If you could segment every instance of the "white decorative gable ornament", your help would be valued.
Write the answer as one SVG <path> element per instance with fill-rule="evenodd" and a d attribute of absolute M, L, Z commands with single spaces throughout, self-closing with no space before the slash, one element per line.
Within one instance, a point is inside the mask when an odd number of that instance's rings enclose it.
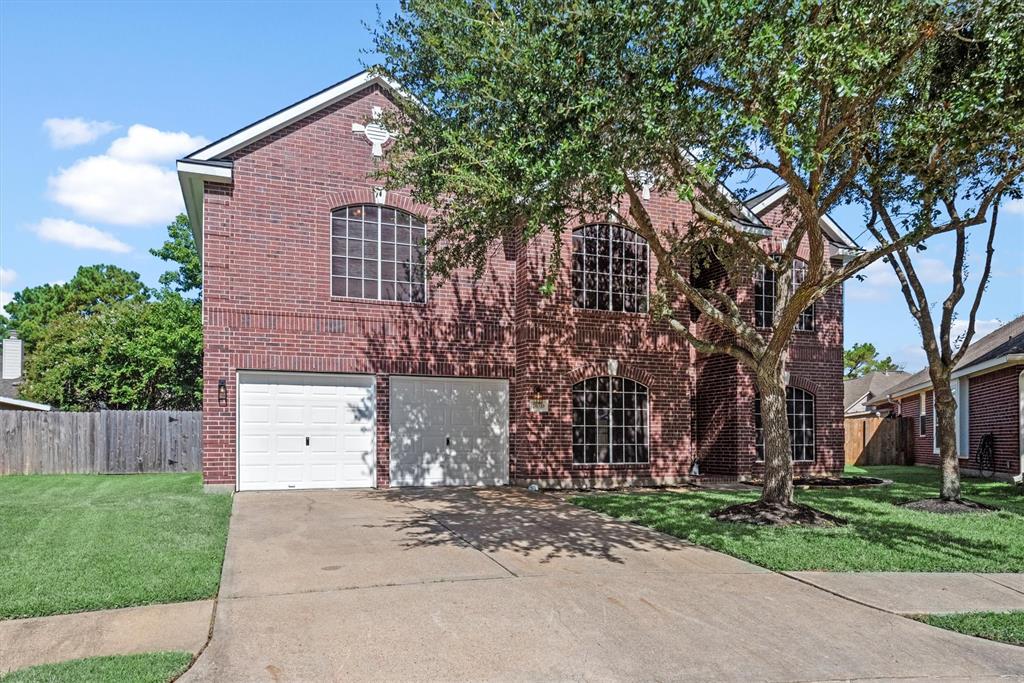
<path fill-rule="evenodd" d="M 371 151 L 372 155 L 378 157 L 383 156 L 383 145 L 396 137 L 396 136 L 386 129 L 379 121 L 383 113 L 382 107 L 377 106 L 372 107 L 372 121 L 365 125 L 356 123 L 352 124 L 352 132 L 363 133 L 367 140 L 371 143 L 372 147 Z"/>

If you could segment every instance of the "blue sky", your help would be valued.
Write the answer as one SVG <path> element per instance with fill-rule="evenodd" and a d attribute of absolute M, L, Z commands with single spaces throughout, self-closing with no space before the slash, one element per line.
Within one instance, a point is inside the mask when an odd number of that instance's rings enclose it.
<path fill-rule="evenodd" d="M 165 266 L 146 251 L 163 241 L 164 227 L 182 207 L 173 175 L 173 159 L 358 71 L 372 40 L 362 24 L 376 22 L 378 9 L 386 16 L 397 10 L 397 3 L 351 2 L 229 2 L 51 3 L 6 1 L 0 4 L 0 304 L 21 287 L 68 280 L 79 265 L 108 262 L 138 271 L 152 285 Z M 923 362 L 918 335 L 887 266 L 875 264 L 865 282 L 846 286 L 846 342 L 871 341 L 884 353 L 916 370 Z M 979 315 L 986 328 L 1024 313 L 1024 201 L 1004 209 L 993 279 Z M 935 239 L 924 254 L 922 271 L 934 292 L 947 287 L 952 250 L 947 240 Z M 833 215 L 855 236 L 864 220 L 859 209 L 846 206 Z M 973 243 L 972 258 L 980 257 L 982 234 Z"/>

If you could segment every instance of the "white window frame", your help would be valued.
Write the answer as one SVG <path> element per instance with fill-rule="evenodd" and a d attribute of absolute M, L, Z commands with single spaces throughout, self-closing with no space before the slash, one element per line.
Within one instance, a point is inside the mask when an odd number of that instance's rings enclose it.
<path fill-rule="evenodd" d="M 927 435 L 924 426 L 924 420 L 927 415 L 927 392 L 920 392 L 919 397 L 919 418 L 918 437 L 922 437 Z"/>
<path fill-rule="evenodd" d="M 958 459 L 969 459 L 969 410 L 963 410 L 961 406 L 966 406 L 968 398 L 968 378 L 962 378 L 951 381 L 950 387 L 956 404 L 955 415 L 955 440 Z M 937 440 L 937 425 L 936 394 L 933 388 L 931 392 L 932 398 L 932 428 L 933 454 L 940 454 L 941 450 L 940 445 Z"/>
<path fill-rule="evenodd" d="M 954 382 L 954 386 L 959 388 L 954 394 L 957 401 L 957 433 L 958 455 L 960 459 L 968 459 L 970 454 L 969 451 L 970 444 L 969 421 L 969 378 L 965 377 Z"/>
<path fill-rule="evenodd" d="M 397 213 L 406 214 L 423 223 L 424 239 L 428 233 L 426 221 L 412 213 L 391 205 L 383 204 L 373 204 L 364 202 L 345 205 L 333 208 L 329 213 L 330 237 L 330 294 L 333 299 L 344 299 L 358 301 L 422 306 L 428 303 L 429 295 L 429 279 L 426 274 L 426 253 L 421 266 L 424 272 L 423 285 L 423 301 L 417 301 L 413 299 L 408 301 L 396 298 L 392 299 L 382 298 L 382 289 L 385 281 L 382 274 L 383 258 L 382 254 L 384 242 L 381 235 L 383 224 L 383 210 L 391 210 Z M 377 296 L 373 298 L 346 294 L 342 295 L 334 294 L 334 278 L 339 277 L 349 278 L 348 273 L 344 276 L 337 276 L 333 274 L 334 261 L 336 257 L 346 258 L 346 265 L 349 258 L 347 254 L 336 254 L 334 248 L 334 223 L 335 213 L 342 210 L 349 210 L 357 207 L 377 209 L 377 230 L 376 286 Z M 395 225 L 396 235 L 395 240 L 390 243 L 397 247 L 406 245 L 397 242 L 397 230 L 399 226 Z M 418 245 L 410 239 L 410 246 L 415 249 Z M 391 280 L 397 290 L 398 285 L 403 283 Z M 396 258 L 391 260 L 397 268 L 399 262 Z M 421 283 L 409 282 L 410 287 Z M 366 259 L 361 255 L 359 259 L 365 263 Z M 368 279 L 360 276 L 361 281 Z M 345 221 L 349 220 L 346 213 Z"/>

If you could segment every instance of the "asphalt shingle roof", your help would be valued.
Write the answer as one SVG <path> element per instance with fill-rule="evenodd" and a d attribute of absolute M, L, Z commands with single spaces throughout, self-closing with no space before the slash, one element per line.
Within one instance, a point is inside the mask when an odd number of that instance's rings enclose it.
<path fill-rule="evenodd" d="M 870 393 L 872 398 L 885 395 L 890 387 L 897 385 L 911 375 L 903 371 L 891 372 L 872 372 L 857 378 L 845 380 L 843 385 L 844 389 L 844 411 L 848 409 L 855 404 L 866 394 Z"/>
<path fill-rule="evenodd" d="M 1024 315 L 1022 315 L 972 343 L 955 370 L 963 370 L 1009 354 L 1024 353 Z M 890 387 L 886 393 L 897 397 L 914 386 L 931 381 L 926 367 L 898 384 Z M 877 397 L 871 403 L 880 402 Z"/>

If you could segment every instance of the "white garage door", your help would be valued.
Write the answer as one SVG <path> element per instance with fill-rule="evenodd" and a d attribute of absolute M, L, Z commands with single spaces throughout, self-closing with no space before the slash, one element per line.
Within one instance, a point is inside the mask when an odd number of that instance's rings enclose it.
<path fill-rule="evenodd" d="M 391 377 L 390 384 L 390 473 L 392 486 L 469 485 L 503 485 L 508 483 L 509 473 L 508 450 L 508 384 L 505 380 L 445 379 L 414 377 Z"/>
<path fill-rule="evenodd" d="M 373 377 L 360 375 L 316 375 L 292 373 L 252 373 L 239 374 L 238 401 L 238 490 L 253 490 L 369 487 L 374 485 L 375 445 L 375 390 Z"/>

